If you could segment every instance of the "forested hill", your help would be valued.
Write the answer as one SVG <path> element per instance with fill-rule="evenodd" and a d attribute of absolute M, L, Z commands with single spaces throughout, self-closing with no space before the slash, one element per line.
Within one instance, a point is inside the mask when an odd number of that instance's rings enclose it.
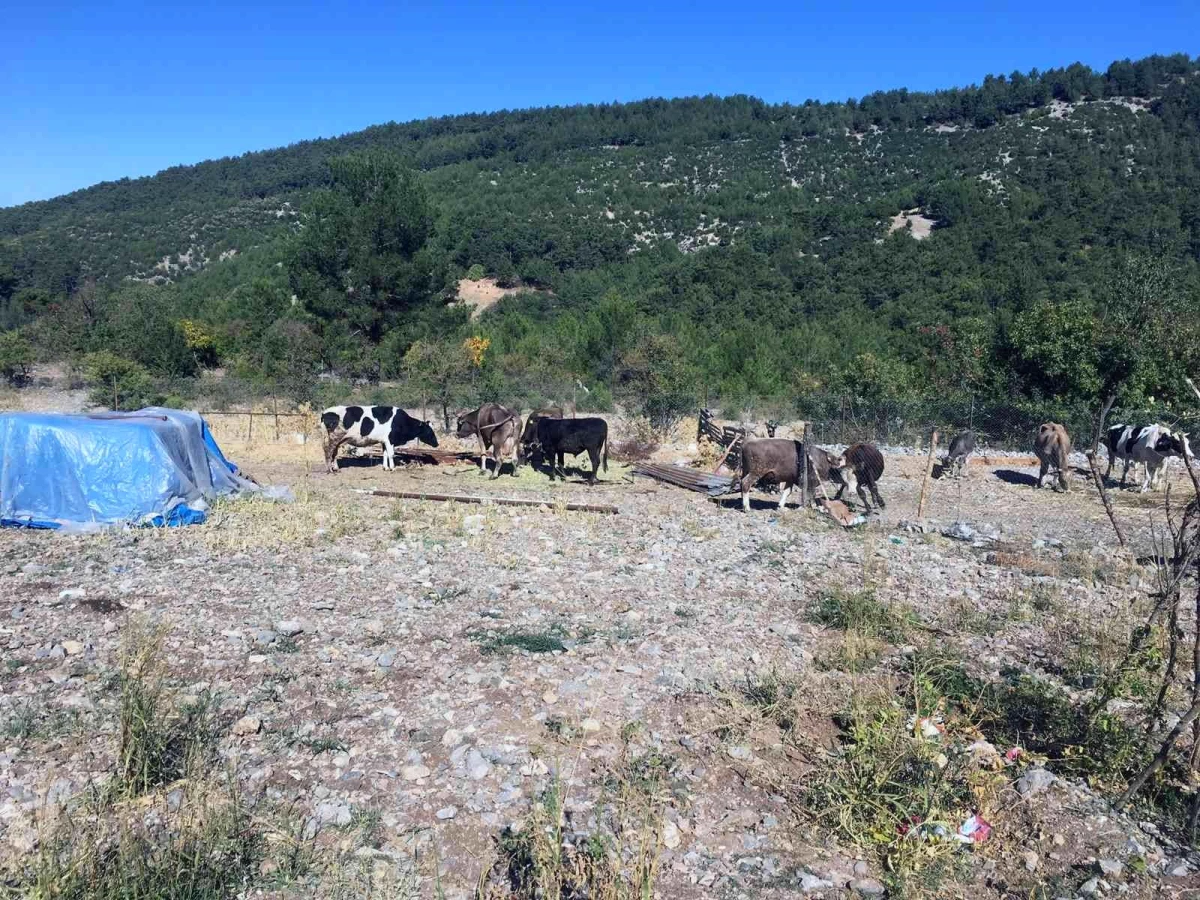
<path fill-rule="evenodd" d="M 980 86 L 929 93 L 889 91 L 838 104 L 769 105 L 749 97 L 701 98 L 468 115 L 375 127 L 346 136 L 163 171 L 154 177 L 108 183 L 43 202 L 0 210 L 0 326 L 21 332 L 39 354 L 82 354 L 117 346 L 121 308 L 158 309 L 191 328 L 195 365 L 230 364 L 246 375 L 281 370 L 262 356 L 263 336 L 273 326 L 293 382 L 322 368 L 371 377 L 397 374 L 416 340 L 452 342 L 469 333 L 491 338 L 486 385 L 579 377 L 612 392 L 680 389 L 686 383 L 730 401 L 792 397 L 814 390 L 989 390 L 1028 397 L 1087 400 L 1115 386 L 1130 396 L 1172 396 L 1179 375 L 1200 359 L 1192 330 L 1200 300 L 1200 62 L 1182 54 L 1114 64 L 1101 74 L 1082 66 L 985 78 Z M 417 175 L 400 183 L 419 206 L 407 228 L 403 294 L 374 282 L 372 291 L 388 295 L 366 321 L 343 309 L 305 271 L 336 265 L 305 246 L 304 223 L 335 195 L 362 207 L 330 161 L 362 151 L 389 151 Z M 444 304 L 466 273 L 529 289 L 468 324 L 465 310 Z M 195 373 L 194 365 L 160 363 L 132 342 L 122 353 L 161 378 Z M 60 318 L 82 302 L 84 327 Z M 1169 343 L 1149 362 L 1150 347 Z"/>

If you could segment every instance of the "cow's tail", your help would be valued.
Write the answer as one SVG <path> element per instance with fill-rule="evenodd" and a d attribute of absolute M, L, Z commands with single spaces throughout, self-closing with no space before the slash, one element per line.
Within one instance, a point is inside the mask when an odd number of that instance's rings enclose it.
<path fill-rule="evenodd" d="M 609 439 L 607 433 L 606 434 L 602 449 L 602 459 L 603 469 L 607 474 L 608 468 L 608 453 Z"/>

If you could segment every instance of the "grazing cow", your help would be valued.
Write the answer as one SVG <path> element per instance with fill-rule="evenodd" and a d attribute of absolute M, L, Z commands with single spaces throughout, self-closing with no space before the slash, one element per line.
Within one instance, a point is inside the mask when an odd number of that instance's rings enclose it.
<path fill-rule="evenodd" d="M 590 458 L 591 468 L 588 478 L 588 484 L 594 484 L 601 461 L 607 473 L 608 449 L 607 423 L 603 418 L 592 417 L 575 419 L 551 418 L 538 418 L 537 423 L 537 437 L 534 449 L 534 466 L 539 467 L 543 459 L 549 460 L 551 482 L 555 477 L 556 471 L 561 471 L 565 463 L 565 453 L 575 456 L 586 450 Z"/>
<path fill-rule="evenodd" d="M 947 455 L 943 465 L 943 470 L 952 475 L 961 475 L 963 469 L 975 448 L 975 434 L 971 431 L 964 431 L 955 436 L 950 443 Z"/>
<path fill-rule="evenodd" d="M 877 483 L 884 471 L 885 466 L 883 456 L 875 446 L 865 443 L 857 443 L 848 447 L 843 455 L 846 464 L 840 470 L 842 485 L 834 499 L 840 500 L 844 491 L 848 488 L 856 491 L 866 510 L 872 508 L 863 485 L 868 489 L 878 508 L 883 509 L 887 507 L 878 490 Z"/>
<path fill-rule="evenodd" d="M 1141 491 L 1158 490 L 1167 457 L 1191 455 L 1187 434 L 1175 433 L 1165 426 L 1158 424 L 1140 427 L 1117 424 L 1108 429 L 1105 436 L 1104 443 L 1108 451 L 1108 465 L 1105 478 L 1109 477 L 1116 459 L 1121 459 L 1124 464 L 1120 486 L 1124 487 L 1131 464 L 1143 463 L 1145 470 Z"/>
<path fill-rule="evenodd" d="M 339 447 L 345 442 L 358 447 L 381 443 L 384 452 L 383 463 L 385 470 L 394 469 L 394 448 L 416 439 L 432 447 L 437 447 L 438 442 L 429 422 L 416 419 L 400 408 L 380 406 L 336 406 L 326 409 L 320 417 L 325 433 L 324 451 L 328 473 L 336 473 L 338 469 L 336 456 Z"/>
<path fill-rule="evenodd" d="M 1035 440 L 1034 451 L 1040 463 L 1040 469 L 1036 487 L 1041 488 L 1045 477 L 1050 469 L 1056 469 L 1061 490 L 1065 492 L 1069 492 L 1069 483 L 1067 478 L 1068 460 L 1071 449 L 1071 440 L 1064 426 L 1050 421 L 1041 425 Z"/>
<path fill-rule="evenodd" d="M 519 416 L 496 403 L 486 403 L 475 410 L 458 418 L 456 435 L 462 440 L 475 433 L 481 446 L 480 469 L 485 472 L 489 448 L 494 465 L 493 478 L 498 477 L 505 456 L 510 457 L 513 469 L 512 474 L 516 476 L 520 461 L 516 440 L 519 428 Z"/>
<path fill-rule="evenodd" d="M 743 510 L 749 512 L 749 493 L 760 480 L 779 484 L 782 489 L 778 507 L 783 510 L 792 487 L 802 483 L 801 459 L 805 456 L 803 442 L 780 438 L 748 439 L 742 444 L 741 474 L 740 487 Z M 817 447 L 811 447 L 808 452 L 809 482 L 812 487 L 824 481 L 842 482 L 845 461 L 843 457 L 829 453 Z M 847 473 L 853 478 L 852 472 Z"/>
<path fill-rule="evenodd" d="M 522 462 L 527 459 L 531 458 L 534 446 L 537 442 L 537 421 L 542 418 L 554 418 L 559 419 L 563 418 L 563 407 L 548 407 L 533 410 L 524 424 L 519 443 L 520 458 Z"/>

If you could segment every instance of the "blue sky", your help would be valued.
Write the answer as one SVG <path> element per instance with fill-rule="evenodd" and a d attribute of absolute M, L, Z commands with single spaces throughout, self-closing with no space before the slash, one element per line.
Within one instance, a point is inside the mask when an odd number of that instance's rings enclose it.
<path fill-rule="evenodd" d="M 145 4 L 117 0 L 101 5 L 0 1 L 0 206 L 45 198 L 105 180 L 151 174 L 165 167 L 352 131 L 377 123 L 468 111 L 690 95 L 747 93 L 772 101 L 835 100 L 893 87 L 928 89 L 978 82 L 984 74 L 1064 65 L 1077 60 L 1101 69 L 1114 59 L 1200 49 L 1200 0 L 1149 2 L 875 2 L 652 3 L 617 0 L 603 4 L 508 2 L 388 3 L 265 3 Z"/>

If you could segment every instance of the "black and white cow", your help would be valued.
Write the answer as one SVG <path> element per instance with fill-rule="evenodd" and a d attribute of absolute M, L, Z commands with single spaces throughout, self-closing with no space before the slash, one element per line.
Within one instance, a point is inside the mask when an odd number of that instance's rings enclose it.
<path fill-rule="evenodd" d="M 1108 451 L 1108 465 L 1105 478 L 1110 476 L 1115 460 L 1123 460 L 1123 470 L 1120 486 L 1124 487 L 1130 466 L 1136 463 L 1143 463 L 1145 470 L 1140 492 L 1158 489 L 1167 458 L 1175 456 L 1192 455 L 1186 434 L 1173 432 L 1168 428 L 1160 424 L 1139 427 L 1120 424 L 1109 427 L 1106 433 L 1104 443 Z"/>
<path fill-rule="evenodd" d="M 383 465 L 386 470 L 394 469 L 394 448 L 416 439 L 432 447 L 437 447 L 438 442 L 429 422 L 416 419 L 400 408 L 383 406 L 335 406 L 327 409 L 320 415 L 325 434 L 324 451 L 328 473 L 338 472 L 337 450 L 344 442 L 359 447 L 374 444 L 383 444 Z"/>

